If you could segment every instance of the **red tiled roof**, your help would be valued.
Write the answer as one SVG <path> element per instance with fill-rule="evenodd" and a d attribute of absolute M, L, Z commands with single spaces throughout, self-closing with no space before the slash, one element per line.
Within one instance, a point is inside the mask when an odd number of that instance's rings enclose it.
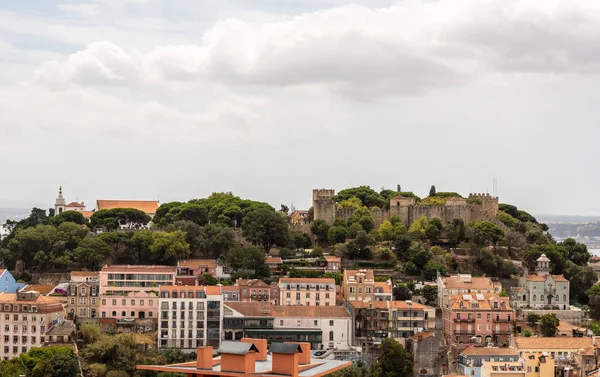
<path fill-rule="evenodd" d="M 130 208 L 137 209 L 148 214 L 155 214 L 157 209 L 159 206 L 159 201 L 144 201 L 122 200 L 97 200 L 96 208 L 99 210 L 106 210 L 118 208 Z"/>
<path fill-rule="evenodd" d="M 92 277 L 97 277 L 99 276 L 99 272 L 95 271 L 71 271 L 70 276 L 72 277 L 76 276 L 79 277 L 83 277 L 87 276 Z"/>
<path fill-rule="evenodd" d="M 390 285 L 386 282 L 375 282 L 374 285 L 375 288 L 379 287 L 383 289 L 383 293 L 386 294 L 390 294 L 392 293 L 392 289 Z"/>
<path fill-rule="evenodd" d="M 83 203 L 73 202 L 72 202 L 68 204 L 67 203 L 66 207 L 84 207 Z"/>
<path fill-rule="evenodd" d="M 372 280 L 374 279 L 373 270 L 364 270 L 360 269 L 362 270 L 345 270 L 344 272 L 344 276 L 350 277 L 351 276 L 355 277 L 357 275 L 355 274 L 361 273 L 365 274 L 365 280 Z M 357 279 L 355 278 L 354 278 L 355 280 Z"/>
<path fill-rule="evenodd" d="M 278 257 L 267 257 L 269 258 L 265 258 L 265 263 L 268 264 L 283 264 L 283 262 L 282 258 Z"/>
<path fill-rule="evenodd" d="M 341 262 L 341 258 L 336 256 L 324 256 L 324 259 L 328 262 Z"/>
<path fill-rule="evenodd" d="M 191 259 L 187 260 L 181 260 L 177 262 L 178 267 L 186 267 L 192 269 L 196 269 L 200 267 L 204 267 L 213 268 L 217 266 L 217 264 L 216 260 L 208 259 Z"/>
<path fill-rule="evenodd" d="M 226 302 L 223 304 L 245 316 L 254 317 L 270 317 L 315 318 L 350 318 L 350 313 L 342 306 L 289 306 L 275 305 L 265 302 Z"/>
<path fill-rule="evenodd" d="M 517 356 L 519 355 L 518 351 L 513 348 L 495 347 L 479 347 L 469 346 L 460 353 L 464 355 L 475 356 Z"/>
<path fill-rule="evenodd" d="M 548 276 L 548 275 L 543 276 L 533 275 L 527 275 L 526 280 L 529 281 L 543 282 L 547 280 Z M 555 281 L 565 282 L 569 281 L 562 275 L 551 275 L 552 277 Z"/>

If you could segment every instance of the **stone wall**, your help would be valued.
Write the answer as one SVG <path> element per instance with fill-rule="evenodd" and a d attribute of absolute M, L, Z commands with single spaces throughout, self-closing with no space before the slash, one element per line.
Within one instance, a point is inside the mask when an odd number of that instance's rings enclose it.
<path fill-rule="evenodd" d="M 53 285 L 57 285 L 60 283 L 70 282 L 70 273 L 37 273 L 35 272 L 31 274 L 31 282 L 34 284 Z"/>
<path fill-rule="evenodd" d="M 498 209 L 498 198 L 485 194 L 470 194 L 468 199 L 475 199 L 482 204 L 467 204 L 466 200 L 456 200 L 444 205 L 429 205 L 416 203 L 413 198 L 393 198 L 390 202 L 390 209 L 371 209 L 370 212 L 377 227 L 394 216 L 398 216 L 407 227 L 423 215 L 428 219 L 438 218 L 444 223 L 457 219 L 461 219 L 466 223 L 482 220 L 492 221 L 497 224 L 496 216 Z M 355 210 L 351 208 L 338 208 L 333 198 L 335 194 L 334 190 L 326 189 L 315 189 L 313 193 L 313 199 L 314 219 L 321 219 L 332 225 L 336 219 L 348 220 Z M 501 228 L 505 229 L 504 224 L 500 223 Z"/>

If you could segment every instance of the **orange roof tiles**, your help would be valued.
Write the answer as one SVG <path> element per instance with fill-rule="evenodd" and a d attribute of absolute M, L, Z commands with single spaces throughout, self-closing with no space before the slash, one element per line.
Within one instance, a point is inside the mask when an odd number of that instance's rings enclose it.
<path fill-rule="evenodd" d="M 495 293 L 489 293 L 477 294 L 473 293 L 469 294 L 454 295 L 449 297 L 449 309 L 487 310 L 512 310 L 509 304 L 509 297 L 501 297 Z M 498 308 L 493 308 L 492 301 L 500 302 L 504 302 L 506 306 L 502 307 L 500 304 Z M 478 308 L 472 308 L 469 303 L 478 303 Z M 466 295 L 471 295 L 471 300 L 463 299 Z M 477 300 L 477 295 L 482 295 L 484 300 Z M 463 303 L 463 307 L 460 306 L 461 301 Z"/>
<path fill-rule="evenodd" d="M 287 306 L 275 305 L 265 302 L 226 302 L 223 304 L 245 316 L 254 317 L 281 317 L 304 318 L 350 318 L 350 313 L 342 306 Z"/>
<path fill-rule="evenodd" d="M 80 212 L 83 216 L 85 218 L 89 218 L 87 219 L 91 218 L 91 217 L 94 213 L 94 211 L 80 211 Z"/>
<path fill-rule="evenodd" d="M 593 340 L 589 337 L 522 337 L 520 336 L 515 338 L 516 344 L 519 351 L 531 350 L 564 349 L 572 349 L 577 350 L 593 346 Z"/>
<path fill-rule="evenodd" d="M 72 202 L 68 204 L 67 203 L 66 207 L 84 207 L 83 203 L 73 202 Z"/>
<path fill-rule="evenodd" d="M 130 208 L 137 209 L 148 214 L 155 214 L 157 209 L 159 206 L 159 201 L 144 201 L 122 200 L 97 200 L 96 208 L 99 210 L 106 210 L 118 208 Z"/>
<path fill-rule="evenodd" d="M 362 270 L 345 270 L 344 272 L 344 276 L 350 277 L 354 277 L 359 273 L 361 273 L 365 275 L 365 280 L 372 280 L 374 279 L 373 270 L 366 270 L 360 269 Z"/>
<path fill-rule="evenodd" d="M 99 276 L 99 272 L 95 271 L 71 271 L 70 276 L 72 277 L 76 276 L 77 277 L 97 277 Z"/>
<path fill-rule="evenodd" d="M 341 258 L 336 256 L 324 256 L 324 259 L 328 262 L 341 262 Z"/>
<path fill-rule="evenodd" d="M 54 304 L 59 305 L 62 309 L 62 302 L 57 298 L 41 295 L 37 296 L 36 300 L 17 300 L 17 294 L 11 293 L 2 292 L 0 295 L 0 303 L 5 304 L 3 303 L 18 304 L 35 304 L 50 305 Z"/>
<path fill-rule="evenodd" d="M 222 286 L 221 288 L 221 292 L 237 292 L 239 291 L 239 287 L 235 286 Z"/>
<path fill-rule="evenodd" d="M 176 266 L 152 265 L 106 265 L 102 268 L 101 272 L 124 272 L 129 273 L 133 272 L 150 273 L 176 273 Z"/>
<path fill-rule="evenodd" d="M 208 259 L 190 259 L 188 260 L 181 260 L 177 262 L 177 266 L 180 267 L 186 267 L 192 269 L 196 269 L 200 267 L 206 267 L 213 268 L 217 266 L 217 264 L 216 260 Z"/>
<path fill-rule="evenodd" d="M 490 289 L 494 287 L 494 286 L 490 278 L 484 277 L 471 277 L 471 282 L 466 282 L 461 280 L 461 278 L 457 276 L 447 277 L 444 280 L 444 284 L 445 288 L 450 289 L 463 289 L 467 288 L 472 289 Z"/>
<path fill-rule="evenodd" d="M 547 280 L 548 276 L 548 275 L 543 276 L 533 275 L 527 275 L 526 280 L 529 281 L 543 282 Z M 555 281 L 565 282 L 569 281 L 562 275 L 551 275 L 552 277 Z"/>
<path fill-rule="evenodd" d="M 267 257 L 269 258 L 265 258 L 265 263 L 268 264 L 283 264 L 283 262 L 282 258 L 278 257 Z"/>
<path fill-rule="evenodd" d="M 412 335 L 413 342 L 414 341 L 419 341 L 419 338 L 421 338 L 421 340 L 426 339 L 432 336 L 432 334 L 422 331 Z"/>
<path fill-rule="evenodd" d="M 335 285 L 335 279 L 329 278 L 280 278 L 279 281 L 280 284 L 300 283 L 301 284 L 330 284 Z"/>
<path fill-rule="evenodd" d="M 475 356 L 518 356 L 519 352 L 513 348 L 497 347 L 477 347 L 471 346 L 464 349 L 461 353 L 462 355 Z"/>
<path fill-rule="evenodd" d="M 38 292 L 43 295 L 45 295 L 51 292 L 55 287 L 54 285 L 31 284 L 30 284 L 28 284 L 21 289 L 22 292 L 34 291 Z"/>
<path fill-rule="evenodd" d="M 369 301 L 368 302 L 362 301 L 348 301 L 349 304 L 355 308 L 363 308 L 386 309 L 391 308 L 391 309 L 414 310 L 433 309 L 432 307 L 422 304 L 413 301 L 410 305 L 405 301 L 396 300 L 392 301 L 387 301 Z"/>
<path fill-rule="evenodd" d="M 392 293 L 392 289 L 390 285 L 386 282 L 375 282 L 374 284 L 375 288 L 379 288 L 378 287 L 383 289 L 383 293 L 387 294 L 391 294 Z"/>

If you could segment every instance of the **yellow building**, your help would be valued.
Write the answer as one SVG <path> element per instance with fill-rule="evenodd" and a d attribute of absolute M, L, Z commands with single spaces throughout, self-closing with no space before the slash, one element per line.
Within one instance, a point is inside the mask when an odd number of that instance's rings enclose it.
<path fill-rule="evenodd" d="M 575 353 L 582 349 L 586 349 L 589 347 L 594 347 L 594 343 L 591 337 L 514 337 L 515 345 L 522 357 L 526 354 L 533 353 L 547 352 L 550 357 L 561 359 L 568 359 Z"/>
<path fill-rule="evenodd" d="M 484 362 L 482 366 L 481 373 L 481 377 L 526 377 L 526 373 L 522 363 L 520 362 Z"/>
<path fill-rule="evenodd" d="M 347 301 L 374 301 L 374 294 L 375 286 L 373 270 L 368 270 L 362 269 L 360 270 L 344 270 L 342 285 L 342 290 L 343 298 Z"/>
<path fill-rule="evenodd" d="M 550 357 L 547 352 L 523 352 L 522 358 L 525 364 L 526 377 L 554 377 L 555 369 L 555 365 L 554 358 Z"/>

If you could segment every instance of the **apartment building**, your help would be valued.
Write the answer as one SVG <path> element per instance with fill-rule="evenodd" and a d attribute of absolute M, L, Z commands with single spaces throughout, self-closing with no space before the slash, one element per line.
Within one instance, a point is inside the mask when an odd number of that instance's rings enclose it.
<path fill-rule="evenodd" d="M 389 301 L 393 300 L 393 294 L 392 290 L 391 281 L 387 281 L 389 282 L 375 282 L 374 285 L 374 301 Z"/>
<path fill-rule="evenodd" d="M 335 306 L 336 302 L 335 280 L 327 278 L 280 278 L 279 282 L 280 300 L 281 305 L 326 306 Z"/>
<path fill-rule="evenodd" d="M 224 327 L 224 336 L 226 340 L 236 340 L 246 337 L 267 339 L 269 343 L 285 341 L 290 342 L 307 342 L 311 344 L 311 349 L 329 349 L 348 350 L 352 344 L 351 335 L 352 330 L 350 313 L 343 306 L 297 306 L 275 305 L 266 303 L 250 302 L 225 302 Z"/>
<path fill-rule="evenodd" d="M 501 362 L 517 362 L 520 358 L 518 351 L 516 349 L 508 347 L 479 347 L 469 346 L 460 352 L 457 363 L 459 373 L 466 376 L 481 377 L 481 369 L 484 362 L 496 361 Z"/>
<path fill-rule="evenodd" d="M 28 352 L 31 348 L 40 347 L 48 341 L 49 331 L 56 325 L 65 319 L 66 311 L 63 304 L 55 298 L 45 296 L 33 291 L 14 293 L 0 292 L 0 338 L 2 342 L 0 349 L 0 357 L 7 359 L 18 357 L 21 353 Z"/>
<path fill-rule="evenodd" d="M 435 308 L 410 301 L 373 301 L 369 302 L 361 301 L 346 301 L 346 306 L 351 313 L 354 325 L 353 333 L 354 345 L 363 347 L 366 349 L 374 350 L 385 338 L 393 338 L 397 339 L 410 337 L 414 334 L 424 331 L 435 331 Z"/>
<path fill-rule="evenodd" d="M 438 294 L 438 306 L 442 308 L 448 305 L 448 297 L 464 294 L 471 294 L 500 293 L 502 289 L 502 286 L 500 282 L 492 282 L 491 278 L 483 277 L 473 277 L 469 274 L 458 274 L 460 275 L 450 277 L 438 276 L 437 280 Z"/>
<path fill-rule="evenodd" d="M 344 270 L 342 282 L 342 296 L 347 301 L 374 301 L 374 296 L 373 294 L 375 286 L 373 270 L 368 270 L 362 269 L 360 270 Z"/>
<path fill-rule="evenodd" d="M 238 279 L 235 286 L 239 287 L 239 301 L 246 302 L 250 301 L 265 302 L 272 302 L 277 304 L 279 300 L 279 287 L 275 284 L 270 285 L 258 279 Z"/>
<path fill-rule="evenodd" d="M 510 307 L 508 297 L 501 297 L 495 293 L 485 294 L 467 294 L 450 296 L 447 307 L 442 308 L 443 318 L 443 328 L 448 343 L 455 351 L 459 351 L 473 344 L 508 345 L 510 337 L 513 332 L 513 322 L 515 318 L 515 310 Z"/>
<path fill-rule="evenodd" d="M 68 291 L 68 311 L 71 317 L 76 319 L 91 318 L 98 318 L 99 296 L 99 272 L 81 271 L 72 271 Z"/>
<path fill-rule="evenodd" d="M 341 258 L 336 256 L 324 256 L 325 262 L 326 260 L 325 267 L 325 271 L 332 272 L 338 272 L 342 270 L 341 265 Z"/>
<path fill-rule="evenodd" d="M 481 377 L 525 377 L 526 374 L 524 366 L 522 362 L 493 362 L 484 362 L 481 369 Z"/>
<path fill-rule="evenodd" d="M 158 345 L 159 349 L 180 349 L 185 352 L 195 352 L 197 347 L 206 346 L 219 347 L 221 340 L 223 321 L 223 297 L 219 286 L 161 286 L 159 292 L 159 307 L 160 313 L 158 331 L 159 336 Z"/>
<path fill-rule="evenodd" d="M 283 267 L 283 261 L 281 257 L 266 257 L 265 259 L 265 263 L 269 268 L 271 274 L 273 275 L 284 274 Z"/>
<path fill-rule="evenodd" d="M 118 265 L 106 266 L 99 272 L 100 286 L 100 299 L 99 310 L 101 318 L 134 319 L 157 318 L 158 312 L 158 291 L 161 286 L 175 286 L 176 268 L 172 266 Z"/>
<path fill-rule="evenodd" d="M 521 337 L 514 337 L 514 342 L 513 344 L 522 356 L 528 353 L 535 353 L 546 352 L 552 357 L 556 359 L 569 359 L 575 356 L 580 350 L 584 350 L 592 348 L 597 349 L 593 337 Z"/>
<path fill-rule="evenodd" d="M 523 353 L 522 359 L 524 363 L 525 371 L 526 372 L 525 377 L 555 377 L 555 360 L 546 353 L 540 352 L 535 353 Z"/>

